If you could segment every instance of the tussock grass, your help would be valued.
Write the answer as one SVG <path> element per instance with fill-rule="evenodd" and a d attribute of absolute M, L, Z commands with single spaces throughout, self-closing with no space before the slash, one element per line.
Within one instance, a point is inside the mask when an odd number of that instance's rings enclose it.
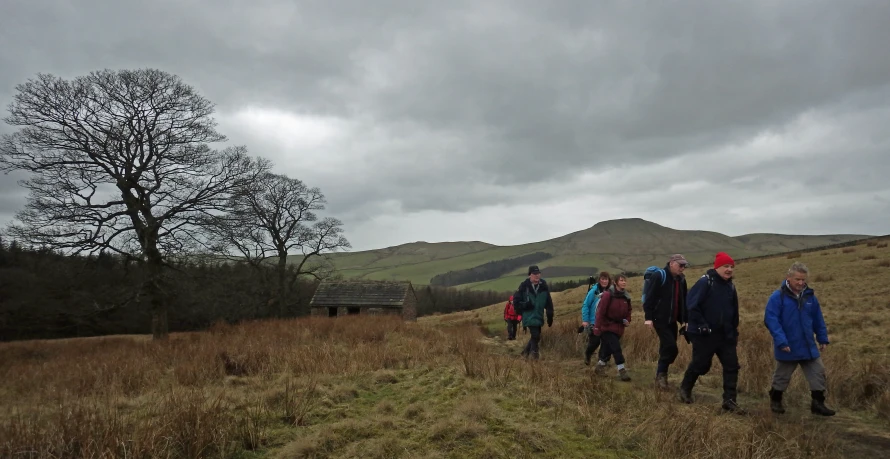
<path fill-rule="evenodd" d="M 890 421 L 890 361 L 884 335 L 890 316 L 885 270 L 861 259 L 881 248 L 862 244 L 853 252 L 805 252 L 799 259 L 810 265 L 814 287 L 823 305 L 832 343 L 823 355 L 828 372 L 829 403 L 841 410 L 835 419 L 814 418 L 808 414 L 809 391 L 799 371 L 786 395 L 788 414 L 775 418 L 769 411 L 766 395 L 774 366 L 771 339 L 762 322 L 763 306 L 791 262 L 784 256 L 739 263 L 736 282 L 741 296 L 740 403 L 752 412 L 748 417 L 720 414 L 721 369 L 718 361 L 695 388 L 696 404 L 678 404 L 674 393 L 655 391 L 652 386 L 658 339 L 644 324 L 640 308 L 635 301 L 633 320 L 622 340 L 633 382 L 618 382 L 613 364 L 602 378 L 581 363 L 586 336 L 577 333 L 585 287 L 555 294 L 556 321 L 543 331 L 541 361 L 526 361 L 517 357 L 528 336 L 521 333 L 516 341 L 503 340 L 502 303 L 474 311 L 428 317 L 411 324 L 389 317 L 311 318 L 213 326 L 208 332 L 173 334 L 168 342 L 155 342 L 139 337 L 116 337 L 0 344 L 0 371 L 8 375 L 0 391 L 0 457 L 349 457 L 682 457 L 686 458 L 857 457 L 882 457 Z M 676 385 L 692 351 L 682 338 L 670 381 Z M 693 267 L 687 274 L 691 284 L 706 269 Z M 632 278 L 629 287 L 636 301 L 640 278 Z"/>

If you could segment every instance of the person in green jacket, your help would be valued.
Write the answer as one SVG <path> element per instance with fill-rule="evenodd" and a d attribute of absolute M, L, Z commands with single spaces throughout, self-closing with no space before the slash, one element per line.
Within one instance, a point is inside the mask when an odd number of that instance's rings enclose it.
<path fill-rule="evenodd" d="M 544 315 L 546 310 L 546 322 L 548 327 L 552 326 L 554 309 L 550 292 L 545 280 L 541 278 L 541 272 L 537 265 L 531 265 L 528 270 L 528 278 L 521 283 L 514 295 L 514 306 L 517 314 L 521 314 L 523 327 L 527 328 L 530 333 L 530 338 L 521 355 L 527 358 L 539 359 L 539 345 L 541 337 L 541 332 L 544 322 Z"/>

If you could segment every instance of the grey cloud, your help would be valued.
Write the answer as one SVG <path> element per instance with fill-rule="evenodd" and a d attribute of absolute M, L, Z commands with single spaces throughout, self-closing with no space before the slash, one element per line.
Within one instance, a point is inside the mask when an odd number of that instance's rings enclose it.
<path fill-rule="evenodd" d="M 71 77 L 99 68 L 159 67 L 177 74 L 219 105 L 220 112 L 233 113 L 247 105 L 274 107 L 311 115 L 328 115 L 360 121 L 350 143 L 359 147 L 371 129 L 388 132 L 396 141 L 372 146 L 380 167 L 368 169 L 354 163 L 335 173 L 312 170 L 310 156 L 281 151 L 275 142 L 236 126 L 224 132 L 235 143 L 246 143 L 253 153 L 272 157 L 281 169 L 325 191 L 331 212 L 351 216 L 361 223 L 396 200 L 400 213 L 433 209 L 460 213 L 485 205 L 512 205 L 527 199 L 528 187 L 545 194 L 589 171 L 613 171 L 606 181 L 589 186 L 590 196 L 609 190 L 625 190 L 641 211 L 673 202 L 669 197 L 648 198 L 644 190 L 668 186 L 672 170 L 643 180 L 625 169 L 687 155 L 691 166 L 680 175 L 719 184 L 747 175 L 755 178 L 735 187 L 753 194 L 788 182 L 803 183 L 811 193 L 886 192 L 887 162 L 881 159 L 889 144 L 885 132 L 890 96 L 890 29 L 884 25 L 890 6 L 887 2 L 784 1 L 714 2 L 701 1 L 651 2 L 642 7 L 626 2 L 513 2 L 320 1 L 192 2 L 159 1 L 136 4 L 97 0 L 73 2 L 49 1 L 5 4 L 0 27 L 0 106 L 9 102 L 13 86 L 41 71 Z M 835 114 L 843 141 L 833 158 L 818 156 L 794 165 L 795 173 L 787 173 L 785 158 L 737 168 L 697 167 L 695 159 L 747 141 L 764 130 L 792 129 L 795 120 L 812 111 Z M 0 177 L 0 190 L 9 190 L 9 177 Z M 13 203 L 3 201 L 0 213 Z"/>

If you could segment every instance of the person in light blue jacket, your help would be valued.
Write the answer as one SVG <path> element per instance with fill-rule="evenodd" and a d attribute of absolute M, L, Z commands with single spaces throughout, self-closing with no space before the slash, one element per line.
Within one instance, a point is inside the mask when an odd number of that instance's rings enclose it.
<path fill-rule="evenodd" d="M 826 376 L 820 353 L 829 343 L 827 329 L 819 302 L 812 289 L 806 283 L 809 270 L 803 263 L 795 262 L 788 271 L 786 279 L 770 297 L 765 309 L 764 322 L 773 338 L 774 354 L 777 363 L 770 390 L 771 408 L 773 412 L 780 414 L 785 412 L 782 402 L 783 392 L 787 389 L 794 371 L 800 365 L 811 391 L 811 413 L 830 417 L 836 413 L 825 405 Z"/>
<path fill-rule="evenodd" d="M 604 292 L 608 291 L 612 284 L 611 277 L 608 272 L 603 271 L 599 275 L 597 284 L 589 289 L 588 293 L 583 303 L 581 311 L 582 319 L 582 326 L 588 335 L 588 343 L 586 348 L 584 361 L 585 365 L 590 365 L 591 359 L 593 354 L 600 345 L 600 337 L 596 335 L 592 332 L 594 326 L 597 306 L 601 296 Z"/>

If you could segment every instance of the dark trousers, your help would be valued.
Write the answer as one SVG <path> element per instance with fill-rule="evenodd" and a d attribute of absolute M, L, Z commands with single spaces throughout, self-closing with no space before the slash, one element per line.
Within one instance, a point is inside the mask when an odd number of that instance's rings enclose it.
<path fill-rule="evenodd" d="M 535 359 L 539 358 L 539 344 L 541 337 L 541 331 L 542 327 L 538 326 L 531 326 L 527 327 L 530 333 L 530 338 L 525 347 L 521 355 L 529 356 Z"/>
<path fill-rule="evenodd" d="M 737 340 L 727 338 L 724 333 L 713 333 L 708 335 L 688 334 L 692 344 L 692 359 L 685 373 L 681 386 L 685 389 L 692 390 L 699 376 L 707 374 L 711 367 L 713 358 L 715 354 L 723 367 L 723 401 L 736 400 L 738 375 L 740 367 L 737 354 Z"/>
<path fill-rule="evenodd" d="M 588 341 L 587 346 L 585 352 L 585 360 L 590 360 L 595 351 L 600 347 L 601 341 L 601 337 L 594 334 L 592 330 L 588 329 Z"/>
<path fill-rule="evenodd" d="M 678 354 L 677 337 L 678 339 L 678 328 L 675 322 L 670 324 L 655 324 L 654 328 L 659 339 L 659 358 L 657 366 L 657 373 L 667 373 L 669 367 L 675 360 Z"/>
<path fill-rule="evenodd" d="M 507 320 L 507 328 L 508 340 L 515 340 L 517 332 L 519 321 L 515 320 Z"/>
<path fill-rule="evenodd" d="M 612 332 L 602 332 L 600 338 L 602 345 L 599 355 L 599 359 L 604 362 L 608 362 L 611 357 L 614 356 L 616 365 L 624 364 L 625 362 L 620 343 L 620 337 L 616 334 Z"/>

